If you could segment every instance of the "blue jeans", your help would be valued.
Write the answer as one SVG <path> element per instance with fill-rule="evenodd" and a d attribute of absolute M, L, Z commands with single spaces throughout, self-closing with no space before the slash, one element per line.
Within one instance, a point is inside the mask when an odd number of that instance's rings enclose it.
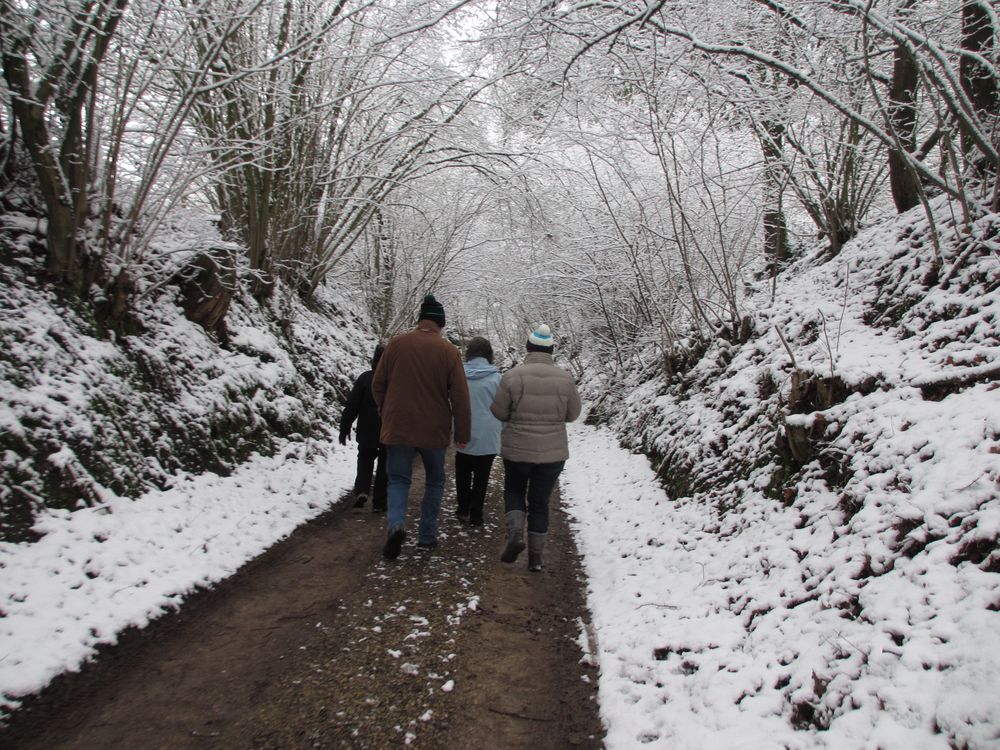
<path fill-rule="evenodd" d="M 549 497 L 564 466 L 564 461 L 545 463 L 533 463 L 512 461 L 504 459 L 505 473 L 505 511 L 526 511 L 528 532 L 547 534 L 549 522 Z"/>
<path fill-rule="evenodd" d="M 445 448 L 437 449 L 416 448 L 407 446 L 389 445 L 387 449 L 388 497 L 387 527 L 389 531 L 405 527 L 408 496 L 411 483 L 413 462 L 416 454 L 420 454 L 425 471 L 425 489 L 421 505 L 421 515 L 418 533 L 418 543 L 435 543 L 437 536 L 438 518 L 445 485 Z"/>

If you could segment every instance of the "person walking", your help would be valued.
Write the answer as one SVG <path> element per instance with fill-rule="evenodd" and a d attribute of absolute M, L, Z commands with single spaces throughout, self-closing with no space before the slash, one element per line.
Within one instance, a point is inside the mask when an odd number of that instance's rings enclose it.
<path fill-rule="evenodd" d="M 499 372 L 493 364 L 494 354 L 490 342 L 484 337 L 474 337 L 467 343 L 464 368 L 469 388 L 472 420 L 471 438 L 464 449 L 455 452 L 456 514 L 460 520 L 466 520 L 472 525 L 482 525 L 484 520 L 484 503 L 493 462 L 500 449 L 500 435 L 502 424 L 492 413 L 490 409 L 501 379 Z"/>
<path fill-rule="evenodd" d="M 339 443 L 345 446 L 353 423 L 357 420 L 356 436 L 357 442 L 357 469 L 353 488 L 355 508 L 363 507 L 367 503 L 372 486 L 372 480 L 374 472 L 374 492 L 371 496 L 373 513 L 385 513 L 387 502 L 386 447 L 380 442 L 381 422 L 371 388 L 374 373 L 385 347 L 380 343 L 375 348 L 371 362 L 371 369 L 364 372 L 355 381 L 344 408 L 339 427 Z"/>
<path fill-rule="evenodd" d="M 421 303 L 416 329 L 396 336 L 388 343 L 373 376 L 372 392 L 382 420 L 381 440 L 386 446 L 388 482 L 387 536 L 383 552 L 384 558 L 393 559 L 399 556 L 405 536 L 405 519 L 414 458 L 420 455 L 425 471 L 425 483 L 417 541 L 417 547 L 430 548 L 437 546 L 438 519 L 445 483 L 445 453 L 452 440 L 453 427 L 456 447 L 464 450 L 470 438 L 471 424 L 469 391 L 459 349 L 441 336 L 446 320 L 443 306 L 429 293 Z"/>
<path fill-rule="evenodd" d="M 505 472 L 504 488 L 507 534 L 507 542 L 500 561 L 513 563 L 525 548 L 523 536 L 526 516 L 528 532 L 529 571 L 536 572 L 543 570 L 543 551 L 549 524 L 549 497 L 569 455 L 565 424 L 574 421 L 581 413 L 581 401 L 571 374 L 553 364 L 554 341 L 549 325 L 541 324 L 527 337 L 527 354 L 523 363 L 504 374 L 491 407 L 492 414 L 504 423 L 501 451 Z"/>

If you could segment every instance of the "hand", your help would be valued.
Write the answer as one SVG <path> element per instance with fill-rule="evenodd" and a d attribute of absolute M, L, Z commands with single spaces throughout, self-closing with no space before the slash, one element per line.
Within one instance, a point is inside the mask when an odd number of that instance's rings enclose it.
<path fill-rule="evenodd" d="M 347 439 L 347 433 L 340 433 L 339 438 L 339 443 L 342 445 L 346 445 Z"/>
<path fill-rule="evenodd" d="M 467 442 L 456 442 L 455 445 L 459 450 L 462 450 L 466 448 L 468 444 Z"/>

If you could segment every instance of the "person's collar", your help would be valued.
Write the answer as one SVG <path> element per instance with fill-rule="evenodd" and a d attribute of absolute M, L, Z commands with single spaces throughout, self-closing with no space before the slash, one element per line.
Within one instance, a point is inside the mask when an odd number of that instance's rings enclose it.
<path fill-rule="evenodd" d="M 420 319 L 416 327 L 416 330 L 424 332 L 436 333 L 440 335 L 443 329 L 437 324 L 435 322 L 428 319 Z"/>
<path fill-rule="evenodd" d="M 524 362 L 553 362 L 553 354 L 548 352 L 533 351 L 527 352 Z"/>

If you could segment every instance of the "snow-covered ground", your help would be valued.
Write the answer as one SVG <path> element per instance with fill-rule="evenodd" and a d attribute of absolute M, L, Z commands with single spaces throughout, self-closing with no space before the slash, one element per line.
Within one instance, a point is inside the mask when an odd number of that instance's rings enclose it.
<path fill-rule="evenodd" d="M 915 213 L 868 230 L 835 259 L 782 278 L 773 304 L 764 292 L 755 302 L 759 335 L 743 346 L 711 349 L 688 376 L 702 387 L 672 390 L 657 379 L 626 389 L 612 421 L 616 432 L 574 426 L 563 486 L 584 559 L 600 674 L 600 703 L 611 749 L 647 746 L 684 750 L 747 748 L 1000 748 L 1000 389 L 993 378 L 959 389 L 939 400 L 924 397 L 919 385 L 1000 364 L 1000 295 L 995 215 L 975 225 L 993 249 L 958 265 L 950 285 L 925 287 L 933 253 L 924 218 Z M 803 374 L 837 377 L 856 391 L 826 409 L 788 415 L 791 361 L 776 331 L 781 330 Z M 647 446 L 698 476 L 725 477 L 688 496 L 668 500 L 649 461 L 621 449 L 620 441 Z M 820 428 L 814 456 L 785 483 L 772 446 L 783 424 Z M 941 213 L 943 268 L 949 273 L 963 243 L 952 242 Z M 877 315 L 880 300 L 896 304 L 906 304 Z M 765 397 L 759 385 L 773 382 L 778 392 Z"/>
<path fill-rule="evenodd" d="M 698 366 L 714 372 L 703 387 L 675 396 L 654 379 L 632 387 L 617 419 L 618 432 L 574 424 L 562 486 L 586 570 L 593 652 L 600 669 L 600 704 L 609 748 L 661 747 L 673 750 L 724 748 L 1000 748 L 1000 458 L 1000 389 L 989 379 L 936 400 L 923 399 L 919 385 L 964 368 L 1000 363 L 1000 302 L 996 294 L 996 253 L 966 263 L 951 289 L 920 293 L 929 247 L 910 249 L 895 269 L 901 227 L 889 221 L 850 245 L 836 260 L 782 279 L 775 301 L 757 300 L 758 337 L 717 360 L 710 352 Z M 128 626 L 140 626 L 177 605 L 194 589 L 223 579 L 325 508 L 353 476 L 354 450 L 300 441 L 270 458 L 254 458 L 228 476 L 180 476 L 171 488 L 73 511 L 47 511 L 38 520 L 39 542 L 0 545 L 0 712 L 82 662 Z M 822 450 L 841 458 L 844 476 L 834 482 L 818 461 L 806 464 L 785 494 L 767 491 L 780 466 L 754 457 L 773 455 L 774 407 L 788 397 L 790 360 L 776 333 L 786 336 L 802 373 L 835 374 L 850 386 L 871 383 L 822 412 L 787 415 L 787 424 L 829 424 Z M 713 464 L 744 456 L 749 469 L 721 490 L 670 499 L 649 461 L 619 445 L 640 435 L 661 455 L 687 449 L 695 471 L 714 472 Z M 888 326 L 868 322 L 887 281 L 874 268 L 892 269 L 898 297 L 909 295 L 913 305 Z M 761 395 L 763 381 L 775 383 L 779 395 Z"/>
<path fill-rule="evenodd" d="M 600 682 L 599 698 L 609 748 L 658 747 L 682 750 L 749 748 L 950 748 L 948 732 L 965 748 L 1000 748 L 1000 613 L 986 606 L 1000 602 L 1000 577 L 968 564 L 956 566 L 915 559 L 865 586 L 856 578 L 866 545 L 877 542 L 860 536 L 838 545 L 833 523 L 796 528 L 797 510 L 784 512 L 748 488 L 743 513 L 723 520 L 700 503 L 668 500 L 646 458 L 626 452 L 609 430 L 575 427 L 563 487 L 584 562 Z M 826 731 L 793 728 L 791 719 L 794 704 L 798 701 L 827 708 L 834 715 Z M 946 464 L 938 467 L 942 481 L 963 482 Z M 862 617 L 849 616 L 845 603 L 857 596 Z M 817 491 L 810 502 L 836 505 L 836 498 Z M 936 561 L 950 554 L 943 540 L 933 554 Z"/>
<path fill-rule="evenodd" d="M 697 503 L 668 500 L 646 458 L 625 451 L 610 431 L 575 425 L 571 430 L 571 456 L 562 487 L 583 555 L 608 747 L 721 748 L 949 748 L 946 734 L 934 734 L 935 723 L 971 748 L 996 747 L 1000 723 L 1000 631 L 987 603 L 1000 601 L 998 578 L 970 564 L 955 566 L 914 561 L 858 591 L 856 559 L 864 553 L 860 535 L 853 548 L 835 543 L 833 526 L 796 528 L 797 511 L 783 511 L 748 489 L 743 513 L 727 522 Z M 127 626 L 140 626 L 180 604 L 187 593 L 225 578 L 325 508 L 354 476 L 353 449 L 298 445 L 269 458 L 254 458 L 229 477 L 205 474 L 135 499 L 117 498 L 104 507 L 49 513 L 38 526 L 46 534 L 38 544 L 0 545 L 0 596 L 5 614 L 0 623 L 0 685 L 7 711 L 17 706 L 16 696 L 39 690 L 60 672 L 73 670 Z M 821 684 L 824 697 L 837 696 L 838 712 L 827 731 L 795 730 L 789 722 L 789 705 L 798 697 L 814 699 Z M 846 618 L 840 604 L 858 594 L 865 618 Z M 924 462 L 945 483 L 959 476 L 943 461 Z M 808 588 L 816 596 L 795 601 Z M 818 493 L 813 502 L 834 502 Z"/>
<path fill-rule="evenodd" d="M 0 716 L 18 706 L 18 697 L 40 690 L 60 673 L 77 670 L 101 644 L 113 643 L 126 627 L 141 627 L 170 610 L 178 608 L 188 594 L 224 579 L 330 506 L 353 481 L 356 464 L 355 446 L 337 447 L 306 442 L 292 444 L 272 457 L 255 456 L 226 478 L 211 473 L 183 478 L 168 490 L 150 492 L 138 498 L 115 497 L 105 505 L 72 511 L 50 511 L 41 517 L 35 529 L 45 535 L 34 544 L 0 543 Z"/>

